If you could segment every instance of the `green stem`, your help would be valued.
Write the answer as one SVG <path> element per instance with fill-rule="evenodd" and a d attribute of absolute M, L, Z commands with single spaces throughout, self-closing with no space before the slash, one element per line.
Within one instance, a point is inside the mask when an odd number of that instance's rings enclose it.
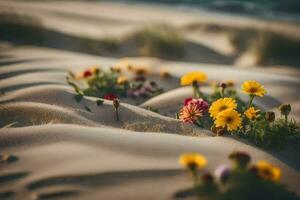
<path fill-rule="evenodd" d="M 118 109 L 115 109 L 116 115 L 116 120 L 119 121 L 119 116 Z"/>
<path fill-rule="evenodd" d="M 224 97 L 225 88 L 222 88 L 220 94 L 223 99 Z"/>
<path fill-rule="evenodd" d="M 285 127 L 288 128 L 288 115 L 284 115 L 285 119 Z"/>
<path fill-rule="evenodd" d="M 198 180 L 199 182 L 196 169 L 191 169 L 192 177 L 193 177 L 194 187 L 197 188 L 198 184 Z"/>
<path fill-rule="evenodd" d="M 251 107 L 255 96 L 253 95 L 248 96 L 250 97 L 250 99 L 249 103 L 248 108 Z"/>
<path fill-rule="evenodd" d="M 193 92 L 194 98 L 201 98 L 201 96 L 202 96 L 198 86 L 197 84 L 193 84 L 192 86 L 193 88 Z"/>

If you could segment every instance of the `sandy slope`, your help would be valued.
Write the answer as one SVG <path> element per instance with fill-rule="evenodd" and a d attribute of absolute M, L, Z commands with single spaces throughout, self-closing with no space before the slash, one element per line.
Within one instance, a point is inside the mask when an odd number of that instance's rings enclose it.
<path fill-rule="evenodd" d="M 288 158 L 275 154 L 271 155 L 261 150 L 230 138 L 220 137 L 208 137 L 209 133 L 191 126 L 181 124 L 177 120 L 154 113 L 133 105 L 122 103 L 120 110 L 120 122 L 116 122 L 111 102 L 105 100 L 104 105 L 98 107 L 95 102 L 95 98 L 86 97 L 79 103 L 75 101 L 73 91 L 66 83 L 65 77 L 68 70 L 78 71 L 93 64 L 112 65 L 118 60 L 107 58 L 103 58 L 41 48 L 24 47 L 9 49 L 1 53 L 0 82 L 0 109 L 1 127 L 6 126 L 0 130 L 0 142 L 1 152 L 16 155 L 19 160 L 6 164 L 0 164 L 1 178 L 5 180 L 0 186 L 0 194 L 4 192 L 10 192 L 14 199 L 35 199 L 38 195 L 41 200 L 51 196 L 75 199 L 136 199 L 171 199 L 175 192 L 191 186 L 191 181 L 189 177 L 177 163 L 178 156 L 183 152 L 197 151 L 203 154 L 209 158 L 208 170 L 214 170 L 218 164 L 227 162 L 227 155 L 234 150 L 244 150 L 250 153 L 254 160 L 265 159 L 281 167 L 283 171 L 283 182 L 300 195 L 300 186 L 298 181 L 300 177 L 298 157 Z M 269 91 L 270 96 L 259 100 L 262 106 L 269 109 L 275 108 L 280 101 L 294 102 L 298 109 L 299 96 L 297 92 L 300 84 L 296 77 L 255 71 L 231 69 L 226 66 L 219 66 L 201 65 L 193 63 L 175 63 L 156 60 L 149 67 L 151 76 L 155 76 L 159 67 L 163 67 L 169 71 L 173 78 L 162 80 L 158 78 L 168 88 L 178 87 L 178 78 L 185 72 L 197 69 L 205 70 L 212 81 L 220 81 L 226 78 L 235 79 L 238 84 L 247 79 L 253 79 L 263 82 Z M 180 102 L 192 93 L 189 88 L 174 89 L 150 100 L 143 105 L 150 105 L 164 111 L 176 110 Z M 196 134 L 207 137 L 187 137 L 182 134 L 194 135 Z M 89 107 L 93 112 L 86 111 L 85 106 Z"/>
<path fill-rule="evenodd" d="M 26 176 L 12 182 L 6 189 L 15 189 L 27 188 L 22 193 L 29 196 L 33 193 L 43 193 L 51 191 L 65 190 L 69 187 L 74 191 L 82 192 L 82 196 L 78 196 L 79 199 L 95 199 L 96 196 L 108 199 L 123 199 L 144 197 L 146 199 L 169 199 L 176 190 L 186 188 L 191 184 L 186 173 L 180 167 L 177 162 L 178 156 L 183 152 L 200 152 L 209 157 L 208 170 L 213 170 L 218 164 L 223 163 L 228 154 L 234 149 L 246 150 L 256 159 L 265 159 L 280 166 L 284 172 L 283 181 L 289 184 L 297 191 L 300 186 L 298 181 L 300 174 L 286 165 L 269 155 L 252 147 L 227 138 L 197 138 L 165 134 L 130 132 L 107 128 L 92 128 L 75 125 L 46 125 L 22 128 L 8 129 L 2 129 L 0 136 L 1 145 L 5 151 L 14 152 L 20 157 L 20 161 L 2 168 L 4 174 L 22 171 L 29 172 Z M 156 192 L 149 192 L 150 188 L 154 188 Z"/>

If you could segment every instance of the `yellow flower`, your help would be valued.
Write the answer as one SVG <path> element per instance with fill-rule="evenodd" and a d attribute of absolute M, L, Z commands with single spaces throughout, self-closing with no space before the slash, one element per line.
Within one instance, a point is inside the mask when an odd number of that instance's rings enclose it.
<path fill-rule="evenodd" d="M 253 107 L 249 107 L 244 113 L 247 118 L 251 120 L 253 120 L 257 118 L 258 116 L 258 112 L 260 112 L 260 111 L 258 108 L 257 110 Z"/>
<path fill-rule="evenodd" d="M 264 179 L 274 181 L 279 181 L 281 176 L 281 171 L 279 167 L 274 166 L 269 163 L 265 161 L 258 161 L 253 167 L 257 173 L 258 176 Z"/>
<path fill-rule="evenodd" d="M 119 85 L 124 84 L 129 81 L 128 80 L 125 76 L 119 76 L 117 80 L 117 84 L 121 84 Z"/>
<path fill-rule="evenodd" d="M 266 93 L 266 91 L 263 86 L 259 83 L 255 81 L 245 81 L 242 85 L 242 90 L 243 92 L 254 96 L 258 96 L 263 97 Z"/>
<path fill-rule="evenodd" d="M 137 75 L 145 75 L 149 74 L 149 70 L 145 67 L 137 67 L 133 68 L 134 73 Z"/>
<path fill-rule="evenodd" d="M 200 169 L 204 168 L 207 164 L 207 162 L 206 158 L 202 155 L 198 153 L 186 153 L 181 155 L 179 160 L 180 164 L 186 167 L 194 168 L 197 167 Z"/>
<path fill-rule="evenodd" d="M 181 77 L 181 85 L 190 85 L 194 82 L 200 82 L 202 83 L 207 81 L 207 75 L 205 73 L 201 72 L 192 72 L 188 73 Z"/>
<path fill-rule="evenodd" d="M 233 131 L 238 129 L 241 125 L 241 119 L 240 114 L 236 111 L 231 109 L 227 109 L 218 114 L 216 118 L 215 123 L 216 127 L 220 127 L 225 128 L 225 126 L 228 131 Z"/>
<path fill-rule="evenodd" d="M 231 98 L 221 98 L 214 102 L 213 102 L 209 109 L 210 116 L 214 118 L 215 119 L 219 113 L 225 110 L 229 109 L 233 110 L 237 108 L 237 105 L 235 100 Z"/>

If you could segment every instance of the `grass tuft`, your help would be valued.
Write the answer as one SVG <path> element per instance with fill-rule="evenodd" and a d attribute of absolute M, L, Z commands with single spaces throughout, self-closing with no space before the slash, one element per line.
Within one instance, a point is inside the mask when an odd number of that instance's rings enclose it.
<path fill-rule="evenodd" d="M 140 48 L 140 53 L 145 56 L 154 56 L 166 58 L 171 58 L 182 57 L 184 53 L 184 39 L 182 35 L 178 31 L 175 27 L 165 24 L 157 24 L 159 25 L 154 25 L 146 27 L 138 31 L 135 36 L 137 37 Z"/>

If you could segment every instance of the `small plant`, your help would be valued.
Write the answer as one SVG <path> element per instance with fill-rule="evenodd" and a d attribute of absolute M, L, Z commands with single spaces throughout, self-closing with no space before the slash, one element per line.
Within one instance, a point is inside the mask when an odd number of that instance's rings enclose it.
<path fill-rule="evenodd" d="M 181 155 L 179 160 L 180 164 L 187 168 L 193 178 L 194 188 L 185 190 L 176 193 L 175 197 L 179 198 L 195 196 L 199 199 L 216 200 L 237 200 L 241 199 L 249 200 L 258 199 L 295 200 L 299 199 L 295 194 L 288 190 L 285 186 L 280 183 L 281 173 L 281 169 L 263 160 L 251 165 L 251 157 L 246 152 L 236 151 L 228 155 L 233 164 L 232 167 L 221 165 L 217 168 L 214 174 L 212 174 L 204 170 L 207 163 L 206 157 L 198 153 L 186 153 Z"/>
<path fill-rule="evenodd" d="M 76 75 L 70 72 L 67 78 L 68 83 L 73 87 L 77 94 L 76 97 L 77 101 L 81 100 L 82 96 L 86 95 L 101 98 L 108 100 L 112 100 L 116 98 L 128 97 L 133 99 L 138 98 L 149 98 L 156 95 L 161 93 L 163 90 L 153 81 L 146 81 L 145 74 L 141 67 L 140 71 L 134 70 L 135 75 L 132 79 L 128 79 L 128 78 L 122 75 L 120 69 L 116 67 L 110 69 L 110 71 L 103 71 L 96 67 L 92 67 Z"/>
<path fill-rule="evenodd" d="M 136 34 L 140 46 L 140 50 L 143 55 L 148 56 L 155 56 L 169 58 L 174 58 L 182 56 L 184 51 L 184 40 L 183 38 L 174 27 L 164 24 L 160 24 L 158 25 L 150 26 L 140 30 Z"/>
<path fill-rule="evenodd" d="M 116 120 L 119 121 L 119 110 L 120 102 L 118 98 L 114 98 L 113 101 L 113 106 L 115 110 L 116 116 Z"/>

